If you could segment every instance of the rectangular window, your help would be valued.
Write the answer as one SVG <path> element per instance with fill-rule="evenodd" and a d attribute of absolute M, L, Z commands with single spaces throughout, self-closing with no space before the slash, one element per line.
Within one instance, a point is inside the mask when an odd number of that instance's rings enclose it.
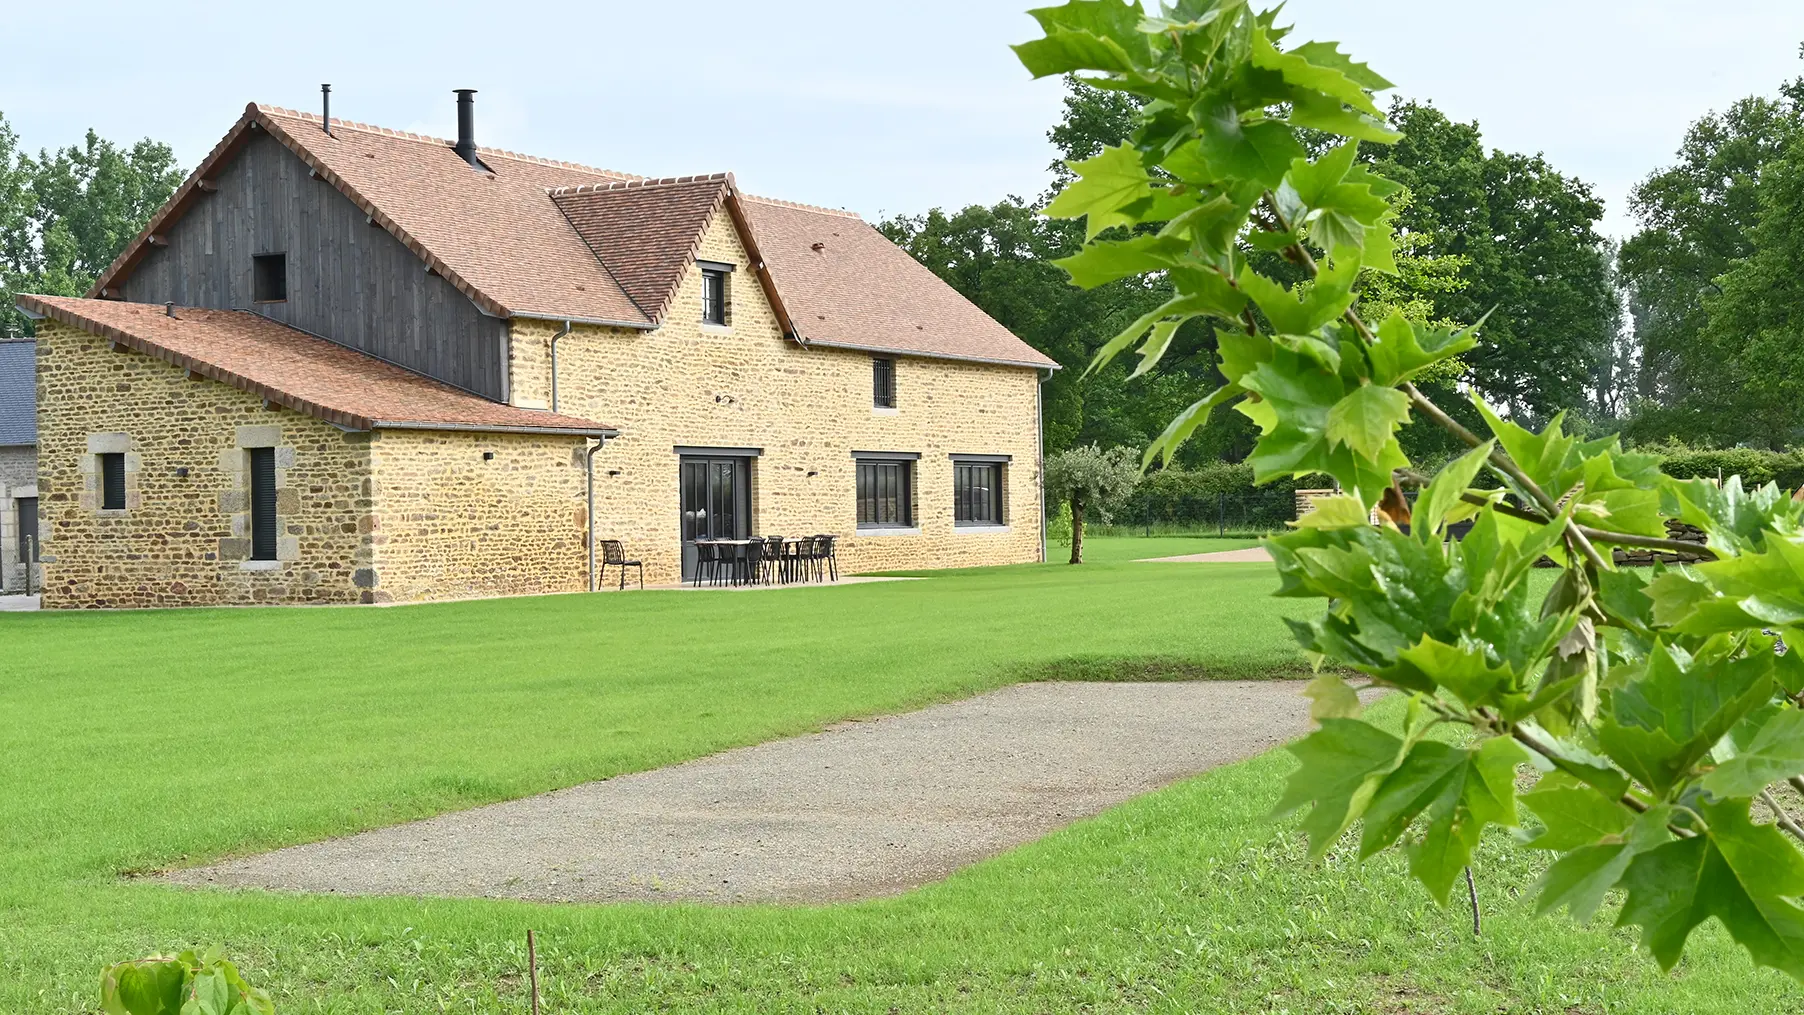
<path fill-rule="evenodd" d="M 34 497 L 16 499 L 18 544 L 18 559 L 20 563 L 34 562 L 40 559 L 40 552 L 38 531 L 38 500 Z"/>
<path fill-rule="evenodd" d="M 912 461 L 860 460 L 856 462 L 857 523 L 860 528 L 904 528 L 912 526 Z"/>
<path fill-rule="evenodd" d="M 101 479 L 101 509 L 106 510 L 123 510 L 126 506 L 125 466 L 123 453 L 103 453 L 98 455 Z"/>
<path fill-rule="evenodd" d="M 954 520 L 956 525 L 1003 525 L 1002 506 L 1002 467 L 1001 463 L 954 462 Z"/>
<path fill-rule="evenodd" d="M 283 302 L 287 300 L 288 286 L 285 253 L 271 253 L 253 256 L 253 301 L 260 303 Z"/>
<path fill-rule="evenodd" d="M 895 372 L 895 360 L 888 358 L 873 358 L 873 407 L 890 408 L 896 407 Z"/>
<path fill-rule="evenodd" d="M 702 274 L 702 323 L 707 324 L 724 326 L 728 323 L 727 304 L 728 297 L 727 272 L 713 269 L 703 269 Z"/>
<path fill-rule="evenodd" d="M 277 556 L 277 525 L 276 500 L 275 449 L 270 447 L 248 448 L 251 489 L 251 560 L 274 561 Z"/>

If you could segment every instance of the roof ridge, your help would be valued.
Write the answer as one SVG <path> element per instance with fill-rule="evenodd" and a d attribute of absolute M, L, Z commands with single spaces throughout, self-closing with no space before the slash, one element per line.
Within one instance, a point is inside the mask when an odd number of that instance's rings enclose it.
<path fill-rule="evenodd" d="M 775 206 L 825 213 L 859 220 L 863 222 L 862 216 L 856 212 L 841 208 L 837 209 L 828 207 L 748 194 L 741 194 L 743 200 Z"/>
<path fill-rule="evenodd" d="M 580 163 L 553 159 L 487 146 L 477 146 L 478 153 L 541 165 L 577 170 L 621 178 L 622 182 L 645 179 L 639 175 Z M 424 143 L 454 147 L 455 143 L 448 139 L 385 127 L 378 125 L 332 117 L 331 126 Z M 316 123 L 320 122 L 319 114 L 259 103 L 254 103 L 261 112 Z"/>
<path fill-rule="evenodd" d="M 547 195 L 554 197 L 588 193 L 596 193 L 634 189 L 648 189 L 654 187 L 714 182 L 725 183 L 730 180 L 730 173 L 720 172 L 711 174 L 656 178 L 639 177 L 635 179 L 596 184 L 582 184 L 546 188 Z"/>

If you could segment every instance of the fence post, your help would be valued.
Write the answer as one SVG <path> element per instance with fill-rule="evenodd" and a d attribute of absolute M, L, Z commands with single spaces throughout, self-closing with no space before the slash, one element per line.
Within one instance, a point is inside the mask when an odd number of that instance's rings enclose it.
<path fill-rule="evenodd" d="M 1225 491 L 1218 491 L 1218 537 L 1225 537 Z"/>

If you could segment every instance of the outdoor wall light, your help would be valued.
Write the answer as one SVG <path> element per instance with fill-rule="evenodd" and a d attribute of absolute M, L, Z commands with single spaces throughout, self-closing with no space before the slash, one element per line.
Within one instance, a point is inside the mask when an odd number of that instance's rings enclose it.
<path fill-rule="evenodd" d="M 807 477 L 812 478 L 817 476 L 819 472 L 811 470 L 806 473 Z"/>
<path fill-rule="evenodd" d="M 483 451 L 482 457 L 484 461 L 489 461 L 494 459 L 495 455 L 494 451 Z"/>
<path fill-rule="evenodd" d="M 613 476 L 617 476 L 621 474 L 621 470 L 617 469 L 611 469 L 613 470 L 608 470 L 607 475 L 611 477 Z"/>
<path fill-rule="evenodd" d="M 175 471 L 176 477 L 184 478 L 189 475 L 189 471 L 188 467 L 178 467 Z"/>

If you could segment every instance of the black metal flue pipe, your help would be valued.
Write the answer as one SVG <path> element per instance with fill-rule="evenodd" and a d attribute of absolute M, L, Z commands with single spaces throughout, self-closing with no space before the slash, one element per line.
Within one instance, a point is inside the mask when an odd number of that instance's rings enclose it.
<path fill-rule="evenodd" d="M 477 154 L 474 126 L 473 99 L 476 89 L 454 89 L 457 100 L 458 137 L 455 149 L 458 155 L 475 168 L 484 168 Z"/>

